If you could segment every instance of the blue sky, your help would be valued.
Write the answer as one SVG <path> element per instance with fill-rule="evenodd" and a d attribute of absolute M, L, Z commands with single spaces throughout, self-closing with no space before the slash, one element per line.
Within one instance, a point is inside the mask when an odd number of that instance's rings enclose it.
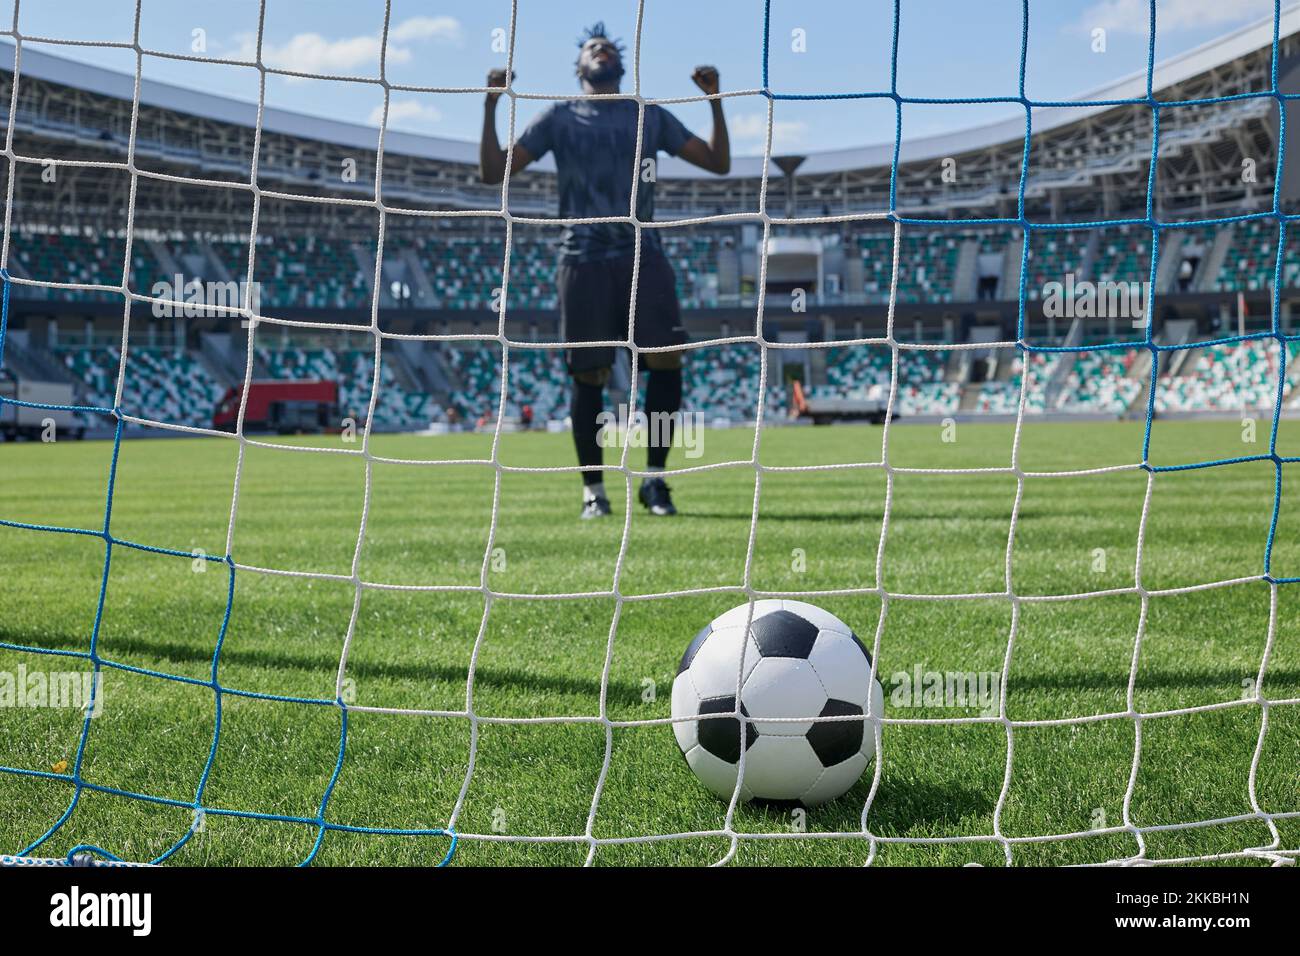
<path fill-rule="evenodd" d="M 915 97 L 1016 95 L 1021 27 L 1021 0 L 903 0 L 899 47 L 899 89 Z M 846 92 L 888 89 L 892 0 L 772 0 L 771 85 L 779 92 Z M 1146 67 L 1148 0 L 1031 0 L 1027 93 L 1036 100 L 1069 98 Z M 651 97 L 695 94 L 690 75 L 696 63 L 715 63 L 727 91 L 761 86 L 762 0 L 646 0 L 641 56 L 642 93 Z M 509 28 L 509 0 L 392 0 L 387 74 L 392 82 L 451 87 L 481 84 L 488 68 L 504 64 L 504 55 L 493 50 L 493 31 Z M 264 55 L 274 65 L 334 75 L 376 75 L 384 0 L 267 0 Z M 628 44 L 629 70 L 637 7 L 636 0 L 519 0 L 515 58 L 518 90 L 556 94 L 572 92 L 575 38 L 585 24 L 601 19 Z M 141 41 L 146 48 L 189 54 L 199 29 L 209 57 L 251 57 L 259 7 L 255 0 L 142 0 Z M 886 101 L 786 102 L 775 105 L 774 150 L 815 151 L 893 140 L 893 106 Z M 95 41 L 130 41 L 136 0 L 23 0 L 18 27 L 23 34 Z M 1272 0 L 1158 0 L 1157 59 L 1167 58 L 1272 12 Z M 268 83 L 268 105 L 359 122 L 374 121 L 383 94 L 377 85 L 274 78 Z M 392 127 L 460 139 L 476 139 L 482 120 L 479 94 L 394 94 L 390 117 Z M 251 101 L 257 97 L 256 70 L 145 58 L 145 76 Z M 907 106 L 904 116 L 904 137 L 928 135 L 1000 119 L 1018 111 L 1005 105 Z M 734 151 L 739 155 L 762 153 L 766 101 L 754 95 L 727 101 Z M 131 50 L 40 46 L 50 52 L 128 72 L 136 65 Z M 698 102 L 673 108 L 688 126 L 707 137 L 708 109 Z M 1094 52 L 1092 30 L 1105 29 L 1105 52 Z M 521 101 L 520 124 L 542 106 Z M 0 16 L 11 23 L 13 0 L 0 0 Z M 804 30 L 806 51 L 795 52 L 794 30 Z"/>

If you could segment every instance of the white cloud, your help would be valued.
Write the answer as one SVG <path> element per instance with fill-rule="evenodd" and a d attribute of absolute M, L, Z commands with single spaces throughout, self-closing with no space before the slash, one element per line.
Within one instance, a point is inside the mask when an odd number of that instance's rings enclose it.
<path fill-rule="evenodd" d="M 746 151 L 762 152 L 765 144 L 768 119 L 766 114 L 752 113 L 738 115 L 729 120 L 729 130 L 733 138 L 746 145 Z M 784 120 L 774 120 L 772 124 L 772 149 L 774 153 L 793 148 L 805 148 L 808 141 L 808 125 L 805 121 Z"/>
<path fill-rule="evenodd" d="M 263 42 L 263 61 L 268 65 L 276 68 L 316 74 L 347 73 L 364 67 L 372 70 L 378 61 L 380 42 L 378 37 L 360 36 L 335 40 L 330 40 L 318 33 L 311 32 L 294 35 L 286 44 L 279 45 Z M 255 56 L 255 47 L 249 41 L 242 52 L 249 60 Z M 398 62 L 404 62 L 396 50 L 390 50 L 389 57 Z"/>
<path fill-rule="evenodd" d="M 388 115 L 388 128 L 398 127 L 409 128 L 426 126 L 436 123 L 442 119 L 442 113 L 431 104 L 424 103 L 414 100 L 390 101 Z M 381 103 L 371 113 L 367 122 L 377 127 L 383 119 L 383 108 Z"/>
<path fill-rule="evenodd" d="M 1157 31 L 1186 29 L 1196 27 L 1213 27 L 1252 20 L 1271 14 L 1274 0 L 1157 0 Z M 1102 0 L 1088 9 L 1077 25 L 1085 31 L 1101 28 L 1111 31 L 1147 35 L 1150 12 L 1149 0 Z"/>
<path fill-rule="evenodd" d="M 403 42 L 427 39 L 437 39 L 460 45 L 463 41 L 463 32 L 460 22 L 453 17 L 447 16 L 430 17 L 426 16 L 416 16 L 403 21 L 395 26 L 390 26 L 390 44 L 394 41 Z"/>
<path fill-rule="evenodd" d="M 377 69 L 382 44 L 378 34 L 330 39 L 317 32 L 298 33 L 281 45 L 263 41 L 263 62 L 272 67 L 304 73 L 325 74 L 374 73 Z M 417 15 L 390 27 L 387 57 L 389 63 L 400 64 L 410 62 L 413 56 L 412 45 L 425 41 L 459 44 L 464 41 L 460 21 L 448 16 L 430 17 Z M 238 36 L 239 58 L 253 61 L 256 56 L 256 36 L 245 32 Z"/>

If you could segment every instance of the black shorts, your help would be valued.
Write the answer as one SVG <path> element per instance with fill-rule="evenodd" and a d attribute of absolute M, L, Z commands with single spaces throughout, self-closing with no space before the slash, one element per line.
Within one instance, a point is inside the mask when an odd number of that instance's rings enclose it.
<path fill-rule="evenodd" d="M 567 343 L 627 339 L 634 258 L 630 255 L 608 260 L 559 264 L 557 277 L 561 319 L 561 339 Z M 661 347 L 686 344 L 687 338 L 681 319 L 673 269 L 661 251 L 643 248 L 638 274 L 634 340 L 637 347 Z M 615 352 L 613 346 L 566 349 L 568 370 L 573 373 L 609 367 L 614 364 Z"/>

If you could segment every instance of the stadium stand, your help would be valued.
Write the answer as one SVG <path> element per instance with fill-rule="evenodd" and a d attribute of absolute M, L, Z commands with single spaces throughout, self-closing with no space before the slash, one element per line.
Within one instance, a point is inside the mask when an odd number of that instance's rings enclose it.
<path fill-rule="evenodd" d="M 1256 409 L 1271 410 L 1276 400 L 1280 366 L 1278 349 L 1274 343 L 1248 341 L 1230 344 L 1217 344 L 1199 350 L 1189 363 L 1192 367 L 1190 372 L 1162 379 L 1156 393 L 1156 411 L 1161 412 L 1186 412 L 1209 411 L 1238 413 Z M 1294 368 L 1288 360 L 1288 370 L 1284 387 L 1284 404 L 1291 398 L 1296 384 Z M 1290 349 L 1289 360 L 1294 358 L 1294 349 Z"/>
<path fill-rule="evenodd" d="M 1032 230 L 1022 278 L 1023 239 L 1007 156 L 1020 156 L 1023 121 L 993 122 L 918 145 L 892 171 L 893 143 L 808 155 L 784 184 L 769 166 L 771 223 L 715 222 L 660 230 L 692 339 L 718 338 L 724 328 L 752 331 L 756 306 L 765 294 L 765 334 L 804 336 L 819 344 L 885 336 L 895 251 L 892 223 L 851 217 L 884 212 L 894 194 L 899 215 L 935 222 L 903 224 L 898 258 L 895 339 L 976 348 L 973 329 L 996 324 L 1003 351 L 1025 330 L 1026 343 L 1069 347 L 1125 340 L 1129 318 L 1045 316 L 1045 290 L 1052 282 L 1147 282 L 1151 277 L 1152 232 L 1144 225 Z M 335 325 L 367 323 L 377 303 L 381 324 L 409 334 L 496 335 L 506 230 L 497 216 L 389 217 L 378 284 L 374 210 L 280 200 L 264 209 L 253 258 L 260 314 Z M 120 214 L 128 178 L 110 170 L 79 170 L 77 214 L 41 187 L 38 164 L 17 162 L 10 260 L 13 332 L 39 365 L 43 359 L 74 379 L 85 403 L 111 403 L 119 354 L 121 293 L 57 288 L 59 282 L 121 287 L 127 238 Z M 214 213 L 210 189 L 184 179 L 241 180 L 251 169 L 254 107 L 146 80 L 141 94 L 149 115 L 134 139 L 138 164 L 177 179 L 143 179 L 126 279 L 132 292 L 150 296 L 159 281 L 236 284 L 249 273 L 249 209 L 237 202 Z M 1161 221 L 1197 223 L 1270 209 L 1278 129 L 1271 100 L 1219 96 L 1270 87 L 1270 43 L 1216 42 L 1159 68 L 1155 95 L 1187 104 L 1162 116 L 1156 207 Z M 1036 114 L 1023 213 L 1033 223 L 1146 217 L 1151 127 L 1148 108 L 1091 105 Z M 1191 323 L 1180 342 L 1231 338 L 1237 292 L 1249 299 L 1239 328 L 1267 329 L 1278 236 L 1276 221 L 1260 218 L 1167 228 L 1156 273 L 1156 340 L 1165 321 Z M 129 139 L 134 78 L 27 48 L 13 125 L 15 154 L 122 163 Z M 200 428 L 209 425 L 214 398 L 242 380 L 247 337 L 220 313 L 159 317 L 157 309 L 138 323 L 181 340 L 170 348 L 128 346 L 129 413 Z M 385 357 L 373 428 L 406 430 L 493 420 L 499 407 L 500 345 L 461 338 Z M 373 129 L 267 109 L 258 182 L 303 196 L 367 200 L 376 163 Z M 1276 343 L 1226 343 L 1162 356 L 1154 406 L 1160 414 L 1226 414 L 1267 401 L 1277 373 Z M 1028 414 L 1133 415 L 1146 400 L 1145 354 L 1126 349 L 1028 354 Z M 902 349 L 895 409 L 902 418 L 1016 413 L 1024 368 L 1019 356 L 986 379 L 950 349 Z M 492 210 L 500 194 L 475 182 L 473 144 L 393 132 L 384 154 L 384 201 L 419 211 Z M 788 414 L 787 382 L 798 378 L 809 395 L 855 399 L 888 391 L 891 352 L 886 346 L 835 345 L 768 353 L 766 408 L 772 421 Z M 515 341 L 556 339 L 555 227 L 517 222 L 512 232 L 505 331 Z M 255 374 L 271 377 L 330 376 L 339 382 L 343 411 L 361 420 L 368 405 L 374 355 L 368 343 L 335 348 L 258 334 Z M 686 405 L 713 420 L 752 421 L 758 380 L 759 350 L 733 344 L 694 350 L 686 367 Z M 727 180 L 704 178 L 671 157 L 659 166 L 659 217 L 692 218 L 754 208 L 765 170 L 760 158 L 737 157 Z M 538 422 L 566 417 L 569 381 L 557 351 L 513 348 L 505 415 L 513 420 L 527 404 Z M 511 182 L 511 211 L 537 219 L 554 214 L 554 168 L 545 161 Z M 1289 331 L 1300 285 L 1300 240 L 1291 228 L 1283 252 L 1281 323 Z M 786 269 L 780 282 L 758 289 L 765 235 L 797 239 L 805 264 L 768 256 Z M 359 158 L 356 184 L 322 174 L 341 146 Z M 934 188 L 934 159 L 956 156 L 962 182 Z M 848 216 L 836 224 L 780 224 L 778 194 L 796 217 Z M 808 293 L 806 313 L 777 308 L 795 288 Z M 13 74 L 0 66 L 0 108 L 9 108 Z M 1240 175 L 1246 148 L 1259 162 L 1254 183 Z M 1285 57 L 1300 53 L 1294 34 L 1280 38 Z M 1297 403 L 1288 363 L 1287 408 Z M 1027 309 L 1017 312 L 1022 280 Z"/>
<path fill-rule="evenodd" d="M 78 229 L 60 228 L 52 224 L 47 229 L 18 231 L 14 233 L 12 253 L 19 272 L 29 277 L 55 283 L 121 285 L 126 242 L 121 235 L 87 226 Z M 73 302 L 91 300 L 122 301 L 116 293 L 27 286 L 22 295 L 40 299 Z M 133 251 L 130 281 L 135 289 L 149 289 L 153 283 L 152 263 L 149 254 L 138 247 Z"/>
<path fill-rule="evenodd" d="M 124 413 L 165 423 L 210 428 L 213 408 L 226 389 L 190 350 L 131 345 L 128 350 L 122 409 Z M 83 403 L 108 408 L 113 407 L 122 351 L 115 347 L 73 347 L 59 349 L 63 365 L 85 388 Z M 91 416 L 82 416 L 88 426 L 99 424 Z"/>
<path fill-rule="evenodd" d="M 684 365 L 683 406 L 685 411 L 702 413 L 707 421 L 722 419 L 735 423 L 753 421 L 758 403 L 761 362 L 758 347 L 750 345 L 727 344 L 694 350 Z M 779 417 L 786 415 L 786 396 L 781 388 L 768 387 L 765 402 L 765 415 Z"/>
<path fill-rule="evenodd" d="M 760 371 L 757 347 L 728 344 L 692 350 L 684 364 L 683 411 L 702 414 L 707 421 L 745 422 L 753 420 Z M 568 417 L 569 381 L 561 349 L 514 349 L 511 355 L 511 368 L 505 416 L 517 419 L 524 404 L 532 407 L 535 421 L 562 420 Z M 463 347 L 450 349 L 451 363 L 461 377 L 462 386 L 451 399 L 460 419 L 472 423 L 496 415 L 501 389 L 501 364 L 499 348 Z M 776 385 L 768 388 L 767 414 L 780 418 L 787 414 L 787 398 L 783 389 Z"/>
<path fill-rule="evenodd" d="M 1277 223 L 1252 220 L 1238 223 L 1234 227 L 1230 246 L 1214 282 L 1214 289 L 1218 291 L 1266 291 L 1273 285 L 1276 262 L 1278 231 Z M 1293 230 L 1288 230 L 1282 273 L 1284 286 L 1291 287 L 1300 286 L 1300 246 Z"/>
<path fill-rule="evenodd" d="M 899 379 L 894 411 L 901 416 L 940 416 L 956 413 L 960 402 L 961 392 L 960 383 L 943 380 L 950 353 L 942 350 L 899 350 Z M 831 346 L 827 355 L 826 385 L 813 385 L 809 392 L 811 396 L 850 399 L 887 398 L 891 376 L 892 361 L 889 349 L 879 346 Z"/>
<path fill-rule="evenodd" d="M 1117 282 L 1144 282 L 1150 280 L 1151 258 L 1151 235 L 1149 230 L 1138 226 L 1124 225 L 1115 230 L 1108 230 L 1101 238 L 1097 254 L 1095 276 L 1098 281 Z"/>
<path fill-rule="evenodd" d="M 1081 352 L 1067 360 L 1068 366 L 1058 408 L 1066 412 L 1091 413 L 1118 415 L 1128 410 L 1142 389 L 1141 383 L 1128 375 L 1138 354 L 1135 349 Z"/>
<path fill-rule="evenodd" d="M 975 398 L 974 410 L 981 414 L 1012 415 L 1018 412 L 1026 363 L 1019 354 L 1012 360 L 1010 377 L 1005 380 L 998 380 L 982 383 Z M 1047 410 L 1047 398 L 1045 387 L 1060 360 L 1059 354 L 1029 353 L 1028 362 L 1028 384 L 1025 394 L 1025 412 L 1031 414 L 1041 414 Z"/>
<path fill-rule="evenodd" d="M 1041 299 L 1044 286 L 1051 282 L 1062 282 L 1064 276 L 1072 273 L 1078 277 L 1086 277 L 1087 254 L 1091 233 L 1071 230 L 1036 233 L 1031 241 L 1026 289 L 1027 299 L 1034 300 Z"/>

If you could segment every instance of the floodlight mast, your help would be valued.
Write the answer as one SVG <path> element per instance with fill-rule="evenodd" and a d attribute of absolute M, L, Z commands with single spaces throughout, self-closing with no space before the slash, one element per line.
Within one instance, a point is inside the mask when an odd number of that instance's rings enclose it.
<path fill-rule="evenodd" d="M 794 218 L 795 204 L 794 200 L 795 192 L 795 172 L 807 157 L 798 155 L 784 155 L 782 156 L 775 156 L 771 159 L 783 173 L 786 181 L 786 193 L 785 214 L 786 218 Z"/>

